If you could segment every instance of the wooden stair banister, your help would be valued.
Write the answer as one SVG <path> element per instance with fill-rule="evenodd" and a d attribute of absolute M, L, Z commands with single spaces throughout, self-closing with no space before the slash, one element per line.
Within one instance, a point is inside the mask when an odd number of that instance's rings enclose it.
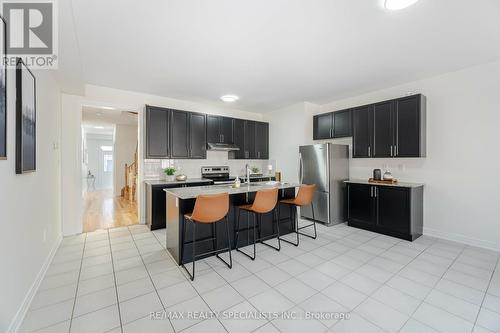
<path fill-rule="evenodd" d="M 134 201 L 136 200 L 137 176 L 138 172 L 138 145 L 136 145 L 136 149 L 134 155 L 134 161 L 129 165 L 125 163 L 125 185 L 121 192 L 121 196 L 129 200 Z"/>

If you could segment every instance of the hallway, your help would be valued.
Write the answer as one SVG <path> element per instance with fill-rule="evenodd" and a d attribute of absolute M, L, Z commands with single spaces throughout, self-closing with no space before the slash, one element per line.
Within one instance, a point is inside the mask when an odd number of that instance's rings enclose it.
<path fill-rule="evenodd" d="M 98 190 L 98 191 L 85 192 L 84 199 L 83 232 L 91 232 L 100 229 L 106 229 L 116 227 L 138 224 L 137 203 L 118 196 L 114 196 L 112 190 Z"/>

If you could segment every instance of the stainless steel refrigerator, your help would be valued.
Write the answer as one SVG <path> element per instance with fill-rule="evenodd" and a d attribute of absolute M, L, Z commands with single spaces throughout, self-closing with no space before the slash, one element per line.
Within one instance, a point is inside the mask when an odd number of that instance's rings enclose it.
<path fill-rule="evenodd" d="M 345 190 L 345 185 L 344 181 L 349 179 L 349 150 L 348 145 L 343 145 L 327 143 L 325 144 L 319 144 L 303 146 L 299 146 L 299 179 L 302 184 L 316 184 L 316 191 L 313 202 L 314 206 L 315 220 L 328 225 L 332 225 L 344 222 Z M 305 207 L 301 207 L 300 214 L 302 218 L 313 219 L 312 212 L 310 205 Z"/>

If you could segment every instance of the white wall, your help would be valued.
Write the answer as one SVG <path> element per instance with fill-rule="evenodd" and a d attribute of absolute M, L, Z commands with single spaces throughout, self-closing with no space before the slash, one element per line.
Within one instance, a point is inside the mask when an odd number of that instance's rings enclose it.
<path fill-rule="evenodd" d="M 121 190 L 125 185 L 125 173 L 124 169 L 126 163 L 129 165 L 134 162 L 134 156 L 138 140 L 138 126 L 128 125 L 115 125 L 114 150 L 114 192 L 115 196 L 119 196 L 121 194 Z"/>
<path fill-rule="evenodd" d="M 185 110 L 257 120 L 263 120 L 263 114 L 252 113 L 221 106 L 158 96 L 91 85 L 86 85 L 85 90 L 85 96 L 62 94 L 62 133 L 61 137 L 62 145 L 61 149 L 62 167 L 62 185 L 64 193 L 62 200 L 62 211 L 63 235 L 82 233 L 82 212 L 81 151 L 81 113 L 82 105 L 109 106 L 119 109 L 139 112 L 139 161 L 139 185 L 143 180 L 142 170 L 144 166 L 143 161 L 143 143 L 142 128 L 144 120 L 142 114 L 146 104 Z M 141 223 L 145 222 L 143 190 L 140 185 L 137 192 L 140 199 L 139 211 Z"/>
<path fill-rule="evenodd" d="M 350 178 L 369 178 L 374 168 L 380 168 L 387 165 L 395 177 L 405 181 L 422 182 L 426 184 L 424 192 L 424 233 L 447 238 L 500 250 L 500 226 L 497 206 L 500 201 L 500 183 L 497 179 L 500 168 L 499 146 L 500 138 L 500 104 L 498 100 L 500 88 L 500 62 L 495 62 L 432 78 L 414 82 L 326 104 L 313 113 L 327 112 L 402 96 L 408 93 L 422 93 L 427 96 L 427 157 L 416 159 L 350 159 Z M 288 121 L 281 121 L 277 118 L 272 120 L 271 128 L 286 133 L 290 125 Z M 296 163 L 295 155 L 290 152 L 280 157 L 279 164 L 288 163 L 292 164 Z M 300 112 L 294 111 L 286 119 L 303 116 Z M 279 153 L 273 148 L 270 158 L 277 158 Z M 337 141 L 351 143 L 348 138 Z M 308 132 L 311 125 L 306 125 Z"/>
<path fill-rule="evenodd" d="M 8 159 L 0 162 L 0 210 L 1 214 L 0 251 L 0 332 L 7 332 L 9 325 L 13 327 L 19 323 L 29 299 L 34 291 L 36 279 L 47 264 L 52 251 L 59 243 L 61 235 L 60 202 L 60 152 L 58 148 L 60 140 L 60 95 L 59 88 L 49 71 L 35 71 L 37 90 L 37 172 L 21 175 L 15 175 L 15 114 L 16 92 L 15 70 L 8 69 Z"/>
<path fill-rule="evenodd" d="M 307 105 L 310 103 L 297 103 L 285 108 L 266 114 L 266 119 L 270 124 L 269 132 L 270 158 L 276 161 L 276 171 L 280 171 L 283 180 L 291 182 L 298 182 L 298 146 L 308 143 L 309 138 L 306 129 L 312 126 L 312 113 Z"/>

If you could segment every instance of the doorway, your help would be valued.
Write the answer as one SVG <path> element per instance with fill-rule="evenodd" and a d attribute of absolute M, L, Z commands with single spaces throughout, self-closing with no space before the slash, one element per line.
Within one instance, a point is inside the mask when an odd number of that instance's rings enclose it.
<path fill-rule="evenodd" d="M 138 161 L 137 150 L 138 128 L 137 113 L 106 108 L 83 106 L 82 111 L 82 162 L 83 233 L 98 230 L 130 225 L 139 223 L 137 203 L 137 167 Z"/>

